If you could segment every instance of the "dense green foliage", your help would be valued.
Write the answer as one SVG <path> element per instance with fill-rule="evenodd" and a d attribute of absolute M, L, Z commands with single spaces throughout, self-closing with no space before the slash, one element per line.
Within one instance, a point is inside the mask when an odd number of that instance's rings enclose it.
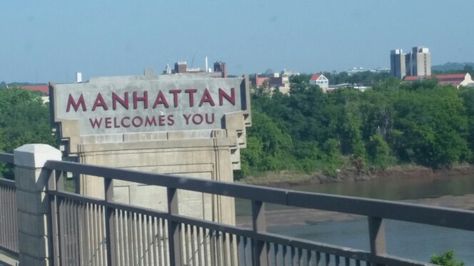
<path fill-rule="evenodd" d="M 321 171 L 331 175 L 339 169 L 350 168 L 363 172 L 372 169 L 384 169 L 390 165 L 410 163 L 436 168 L 449 167 L 456 163 L 472 161 L 472 152 L 474 148 L 474 88 L 457 89 L 450 86 L 439 86 L 432 80 L 407 84 L 390 78 L 382 78 L 374 83 L 373 89 L 362 92 L 352 89 L 342 89 L 329 93 L 323 93 L 319 88 L 308 83 L 309 77 L 302 75 L 291 78 L 291 92 L 288 96 L 277 93 L 270 95 L 257 89 L 252 100 L 252 125 L 248 133 L 248 147 L 242 151 L 243 160 L 242 175 L 257 174 L 263 171 L 294 170 L 307 171 Z"/>
<path fill-rule="evenodd" d="M 455 259 L 453 251 L 449 251 L 439 255 L 433 255 L 431 258 L 430 263 L 433 263 L 438 265 L 447 266 L 464 266 L 465 264 Z"/>
<path fill-rule="evenodd" d="M 51 134 L 49 118 L 49 111 L 47 105 L 43 104 L 39 95 L 29 91 L 18 89 L 0 89 L 0 151 L 7 152 L 11 152 L 16 148 L 27 143 L 41 143 L 54 144 L 54 139 Z M 7 168 L 0 166 L 0 172 L 9 177 Z"/>

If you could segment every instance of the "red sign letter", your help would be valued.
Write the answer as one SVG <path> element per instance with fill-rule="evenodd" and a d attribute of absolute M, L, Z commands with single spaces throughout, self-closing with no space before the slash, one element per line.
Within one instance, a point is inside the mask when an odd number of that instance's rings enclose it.
<path fill-rule="evenodd" d="M 82 107 L 82 111 L 86 111 L 87 110 L 86 107 L 84 100 L 83 95 L 81 94 L 78 101 L 76 102 L 75 102 L 73 97 L 70 93 L 69 96 L 67 104 L 66 112 L 69 112 L 71 105 L 73 108 L 76 113 L 80 105 Z"/>
<path fill-rule="evenodd" d="M 197 89 L 186 89 L 185 92 L 189 94 L 189 106 L 192 107 L 194 106 L 194 95 L 197 91 Z"/>
<path fill-rule="evenodd" d="M 147 109 L 148 107 L 148 95 L 147 91 L 144 91 L 142 97 L 139 97 L 137 91 L 133 92 L 133 108 L 136 109 L 138 108 L 138 101 L 142 101 L 144 106 L 144 109 Z"/>
<path fill-rule="evenodd" d="M 123 98 L 120 98 L 116 93 L 112 92 L 112 100 L 113 110 L 116 110 L 117 106 L 117 102 L 121 104 L 127 111 L 129 107 L 129 101 L 128 92 L 125 92 Z"/>
<path fill-rule="evenodd" d="M 159 92 L 154 103 L 152 108 L 154 109 L 158 106 L 156 105 L 163 104 L 167 109 L 169 106 L 169 105 L 165 97 L 162 92 L 163 91 L 159 91 Z"/>
<path fill-rule="evenodd" d="M 108 107 L 106 103 L 105 102 L 105 101 L 100 93 L 98 93 L 96 99 L 92 108 L 92 111 L 95 111 L 97 107 L 102 107 L 103 109 L 104 110 L 108 110 Z"/>
<path fill-rule="evenodd" d="M 215 106 L 215 104 L 209 91 L 208 88 L 206 88 L 200 101 L 199 106 L 200 107 L 206 102 L 210 104 L 211 106 Z"/>
<path fill-rule="evenodd" d="M 234 106 L 235 106 L 235 89 L 233 88 L 231 88 L 231 94 L 229 97 L 228 93 L 227 95 L 223 89 L 219 88 L 219 105 L 222 106 L 223 104 L 223 98 L 224 98 L 230 103 Z"/>

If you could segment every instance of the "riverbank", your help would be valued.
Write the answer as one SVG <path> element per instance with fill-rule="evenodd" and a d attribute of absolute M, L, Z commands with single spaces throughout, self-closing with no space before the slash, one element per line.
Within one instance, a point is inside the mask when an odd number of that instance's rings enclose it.
<path fill-rule="evenodd" d="M 435 170 L 426 167 L 415 165 L 403 165 L 395 166 L 382 170 L 369 171 L 362 173 L 358 173 L 353 169 L 346 169 L 338 171 L 336 176 L 330 176 L 326 175 L 321 172 L 317 172 L 309 174 L 305 173 L 290 171 L 268 172 L 258 176 L 249 176 L 237 181 L 248 184 L 261 185 L 276 187 L 289 187 L 297 185 L 302 185 L 309 184 L 313 185 L 340 182 L 355 182 L 368 181 L 383 178 L 391 179 L 396 178 L 407 178 L 411 179 L 416 178 L 440 178 L 456 176 L 461 176 L 474 175 L 474 165 L 466 164 L 454 166 L 448 169 L 441 169 Z"/>
<path fill-rule="evenodd" d="M 433 171 L 432 169 L 418 166 L 398 166 L 382 171 L 374 172 L 369 175 L 357 175 L 349 171 L 341 172 L 337 178 L 329 178 L 317 173 L 309 175 L 288 172 L 268 173 L 264 176 L 243 180 L 247 183 L 312 192 L 325 193 L 392 200 L 437 206 L 466 209 L 474 209 L 474 165 L 459 165 L 451 168 Z M 335 221 L 357 219 L 359 216 L 329 212 L 304 209 L 279 207 L 275 208 L 269 207 L 267 211 L 267 220 L 270 225 L 312 224 L 327 221 Z M 238 224 L 248 224 L 249 219 L 244 211 L 237 219 Z"/>
<path fill-rule="evenodd" d="M 266 210 L 266 220 L 268 226 L 304 225 L 330 221 L 341 221 L 365 218 L 361 216 L 327 211 L 305 209 L 301 208 L 281 208 L 279 209 L 272 209 Z M 412 200 L 402 200 L 401 202 L 413 203 L 418 204 L 463 209 L 474 210 L 474 194 L 465 194 L 467 195 L 457 196 L 448 195 L 436 198 L 427 198 Z M 251 216 L 237 216 L 237 225 L 250 227 Z"/>

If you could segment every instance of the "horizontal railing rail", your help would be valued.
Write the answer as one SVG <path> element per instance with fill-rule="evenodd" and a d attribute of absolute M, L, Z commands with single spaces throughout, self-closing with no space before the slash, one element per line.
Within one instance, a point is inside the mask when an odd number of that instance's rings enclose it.
<path fill-rule="evenodd" d="M 384 243 L 380 244 L 380 226 L 382 219 L 389 219 L 443 226 L 457 229 L 474 230 L 474 212 L 465 210 L 426 206 L 363 198 L 302 192 L 243 184 L 230 183 L 186 177 L 148 173 L 131 170 L 59 161 L 48 161 L 44 167 L 50 170 L 102 177 L 106 180 L 118 180 L 166 187 L 170 190 L 180 189 L 231 197 L 251 200 L 254 206 L 262 206 L 262 202 L 298 207 L 348 213 L 367 216 L 369 220 L 371 251 L 366 251 L 303 240 L 269 233 L 258 229 L 258 207 L 254 216 L 254 229 L 240 228 L 182 216 L 176 214 L 159 212 L 149 209 L 121 204 L 99 199 L 94 199 L 63 192 L 51 192 L 51 195 L 72 199 L 86 203 L 97 204 L 103 207 L 111 213 L 122 211 L 159 218 L 178 225 L 188 225 L 215 231 L 244 239 L 240 253 L 245 254 L 248 249 L 246 246 L 250 245 L 253 253 L 246 257 L 252 257 L 249 263 L 243 263 L 238 265 L 250 265 L 256 261 L 256 256 L 261 257 L 261 264 L 271 261 L 275 263 L 293 259 L 302 260 L 305 255 L 307 261 L 320 261 L 320 257 L 324 254 L 326 266 L 330 264 L 331 256 L 334 263 L 339 263 L 342 257 L 347 265 L 351 265 L 351 259 L 358 265 L 362 262 L 386 265 L 427 265 L 429 264 L 387 255 L 384 250 Z M 172 232 L 168 232 L 172 240 Z M 169 242 L 172 248 L 174 242 Z M 245 257 L 240 260 L 247 261 Z"/>
<path fill-rule="evenodd" d="M 179 223 L 217 231 L 223 233 L 227 233 L 246 238 L 263 241 L 267 243 L 271 243 L 284 246 L 307 250 L 316 250 L 323 254 L 330 254 L 333 256 L 338 256 L 351 259 L 355 261 L 361 261 L 384 264 L 385 265 L 430 265 L 426 263 L 422 263 L 412 260 L 386 255 L 375 256 L 367 251 L 322 243 L 315 241 L 304 240 L 266 232 L 257 233 L 250 229 L 217 223 L 215 222 L 202 220 L 180 215 L 175 215 L 140 206 L 135 206 L 114 202 L 108 202 L 102 199 L 80 195 L 68 192 L 52 191 L 48 193 L 59 198 L 72 200 L 84 204 L 91 204 L 112 209 L 116 211 L 122 211 L 149 216 Z M 246 265 L 245 263 L 238 265 Z"/>
<path fill-rule="evenodd" d="M 0 176 L 0 186 L 15 188 L 16 187 L 15 185 L 15 181 L 13 180 L 2 178 Z"/>
<path fill-rule="evenodd" d="M 383 220 L 388 219 L 474 231 L 474 211 L 412 204 L 382 200 L 304 192 L 242 184 L 150 173 L 63 161 L 47 161 L 44 168 L 50 179 L 47 192 L 50 203 L 48 218 L 48 235 L 54 236 L 49 240 L 53 264 L 130 265 L 277 265 L 289 263 L 307 265 L 362 265 L 431 265 L 426 263 L 389 255 L 385 250 Z M 364 216 L 368 217 L 370 247 L 369 251 L 333 245 L 290 237 L 267 232 L 265 220 L 265 203 L 270 203 L 302 208 L 339 212 Z M 239 227 L 181 215 L 178 211 L 177 189 L 250 200 L 252 204 L 252 228 Z M 113 201 L 113 180 L 118 180 L 157 186 L 166 187 L 168 212 Z M 66 171 L 79 175 L 104 177 L 104 198 L 96 198 L 65 191 L 63 185 Z M 15 189 L 15 181 L 0 179 L 0 189 L 11 191 Z M 0 153 L 0 163 L 12 164 L 14 159 L 12 154 Z M 2 206 L 2 210 L 17 205 L 10 200 L 16 198 L 8 194 L 8 205 Z M 16 230 L 10 227 L 2 232 L 9 230 L 17 237 Z M 18 250 L 3 247 L 0 242 L 0 248 L 16 252 Z M 5 216 L 16 218 L 16 212 Z"/>
<path fill-rule="evenodd" d="M 14 162 L 14 158 L 13 154 L 9 153 L 0 152 L 0 163 L 8 163 L 13 164 Z"/>
<path fill-rule="evenodd" d="M 148 173 L 131 170 L 81 164 L 72 162 L 48 161 L 45 166 L 52 170 L 58 170 L 80 174 L 93 175 L 112 179 L 187 190 L 259 201 L 276 204 L 313 209 L 347 213 L 359 215 L 439 226 L 474 231 L 474 211 L 441 207 L 420 205 L 415 204 L 357 197 L 302 192 L 243 184 L 231 183 L 186 177 Z"/>

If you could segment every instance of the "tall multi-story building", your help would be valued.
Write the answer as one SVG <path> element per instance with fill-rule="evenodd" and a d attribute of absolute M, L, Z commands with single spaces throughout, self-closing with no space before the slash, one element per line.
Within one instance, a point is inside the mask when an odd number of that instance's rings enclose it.
<path fill-rule="evenodd" d="M 407 74 L 411 76 L 431 76 L 431 54 L 428 48 L 416 46 L 412 48 L 412 52 L 408 56 L 409 60 L 406 61 L 407 67 Z"/>
<path fill-rule="evenodd" d="M 407 72 L 406 71 L 406 66 L 405 57 L 406 55 L 404 54 L 402 49 L 395 49 L 391 51 L 390 58 L 390 65 L 391 75 L 400 79 L 403 79 Z"/>
<path fill-rule="evenodd" d="M 417 47 L 413 47 L 411 53 L 404 54 L 402 49 L 396 49 L 392 50 L 390 55 L 391 73 L 394 76 L 401 79 L 407 76 L 413 76 L 422 77 L 431 76 L 431 54 L 428 48 L 419 46 L 415 46 Z"/>

